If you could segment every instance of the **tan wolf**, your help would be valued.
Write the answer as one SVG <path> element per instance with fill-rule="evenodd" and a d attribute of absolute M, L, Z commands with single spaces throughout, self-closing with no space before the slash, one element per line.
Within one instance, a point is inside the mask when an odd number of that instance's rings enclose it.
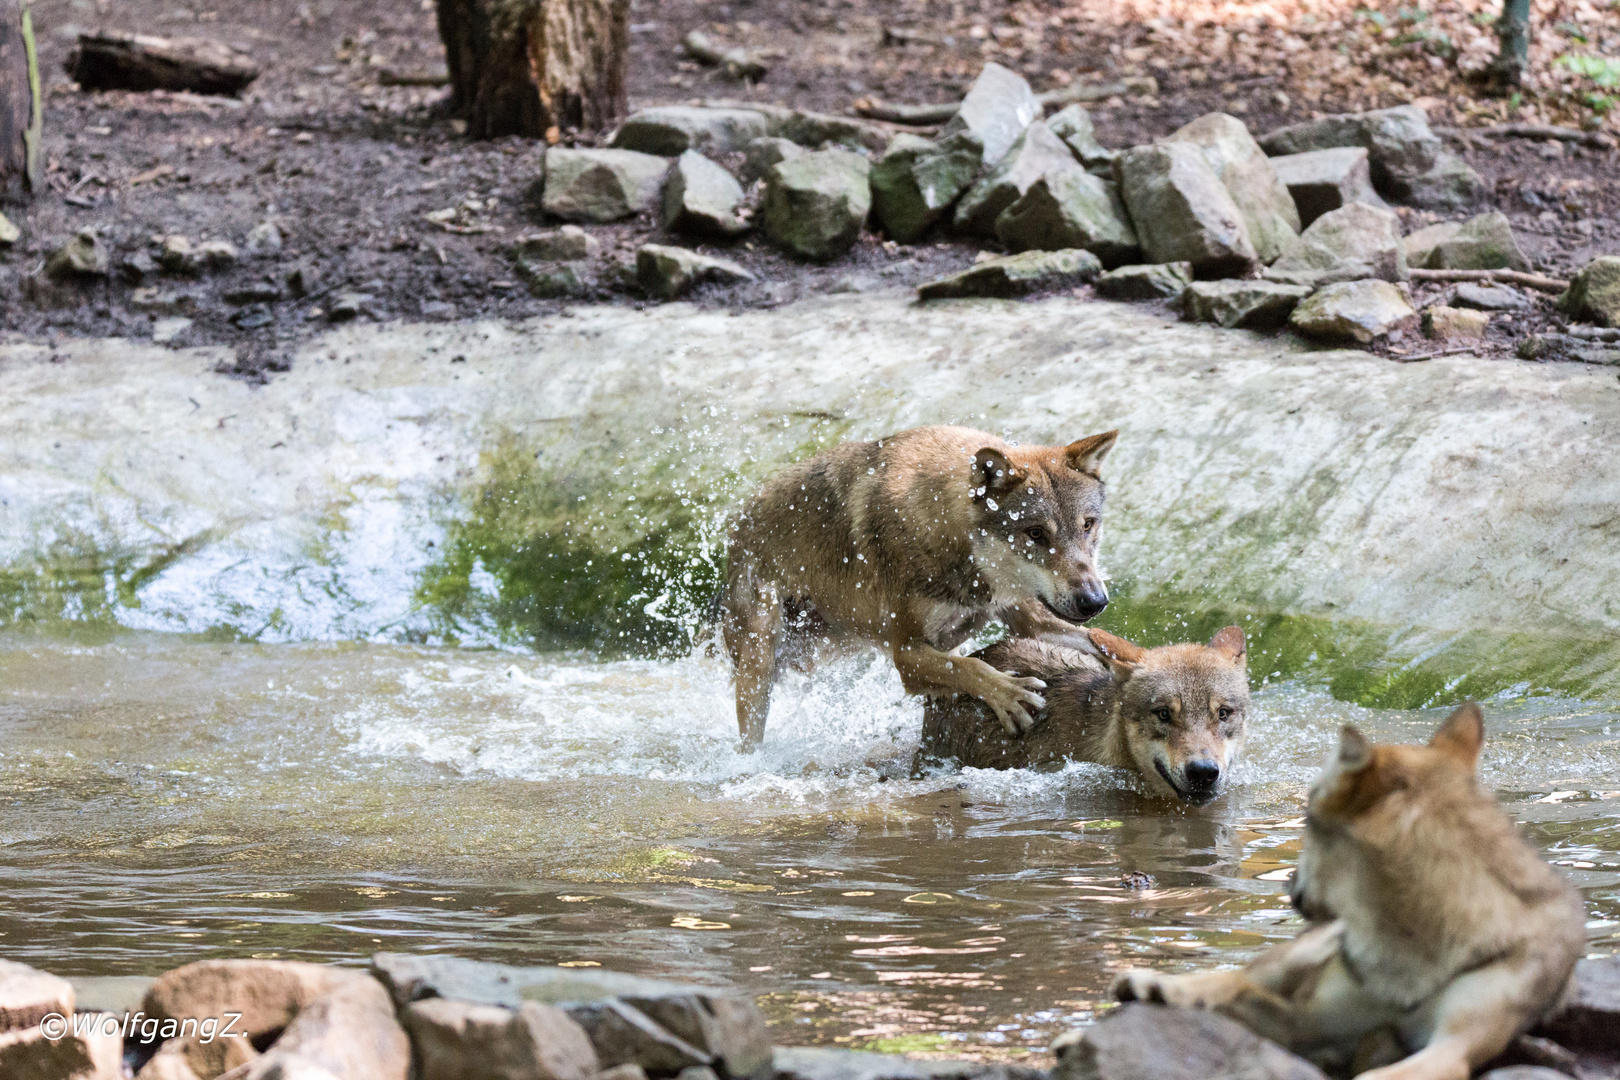
<path fill-rule="evenodd" d="M 1425 746 L 1373 745 L 1354 727 L 1343 727 L 1337 750 L 1310 791 L 1303 849 L 1290 899 L 1312 926 L 1292 942 L 1272 949 L 1243 970 L 1167 976 L 1140 969 L 1122 973 L 1113 985 L 1116 998 L 1215 1009 L 1326 1067 L 1356 1071 L 1366 1080 L 1461 1080 L 1559 1007 L 1585 940 L 1583 903 L 1574 888 L 1538 856 L 1475 776 L 1484 735 L 1482 711 L 1472 702 L 1454 711 Z"/>
<path fill-rule="evenodd" d="M 1195 804 L 1207 803 L 1222 794 L 1245 744 L 1250 703 L 1244 630 L 1234 624 L 1216 633 L 1209 644 L 1181 643 L 1148 649 L 1091 627 L 1084 631 L 1096 647 L 1094 655 L 1030 638 L 1008 638 L 976 655 L 1001 671 L 1039 678 L 1047 685 L 1045 710 L 1029 733 L 1019 739 L 984 730 L 985 708 L 974 700 L 932 700 L 925 707 L 919 765 L 952 758 L 964 767 L 1009 769 L 1058 764 L 1065 760 L 1096 762 L 1137 771 L 1155 794 Z"/>
<path fill-rule="evenodd" d="M 1040 679 L 1007 675 L 983 661 L 950 652 L 996 617 L 1020 636 L 1071 635 L 1106 606 L 1107 594 L 1096 564 L 1105 494 L 1099 468 L 1118 438 L 1114 430 L 1062 446 L 1014 447 L 991 434 L 959 427 L 922 427 L 873 441 L 844 443 L 779 472 L 744 506 L 730 534 L 728 579 L 719 603 L 724 640 L 734 664 L 738 723 L 744 747 L 757 747 L 763 739 L 771 692 L 780 661 L 809 664 L 810 646 L 837 638 L 861 640 L 888 651 L 909 693 L 932 695 L 967 694 L 985 702 L 1010 733 L 1028 729 L 1042 704 Z"/>

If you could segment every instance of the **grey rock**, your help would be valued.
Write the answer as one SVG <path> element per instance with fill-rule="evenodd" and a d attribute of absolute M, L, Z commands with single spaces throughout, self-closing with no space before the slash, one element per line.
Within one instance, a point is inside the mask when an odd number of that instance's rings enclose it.
<path fill-rule="evenodd" d="M 236 265 L 239 260 L 239 254 L 236 246 L 225 240 L 215 240 L 201 243 L 196 246 L 194 253 L 197 262 L 201 268 L 213 271 L 226 270 Z"/>
<path fill-rule="evenodd" d="M 1484 338 L 1490 321 L 1489 313 L 1475 309 L 1456 308 L 1442 305 L 1428 307 L 1421 315 L 1421 327 L 1425 336 L 1436 340 L 1449 341 Z"/>
<path fill-rule="evenodd" d="M 1608 346 L 1567 334 L 1549 333 L 1527 335 L 1516 348 L 1516 355 L 1519 359 L 1543 362 L 1555 361 L 1576 362 L 1603 365 L 1620 365 L 1620 347 Z"/>
<path fill-rule="evenodd" d="M 194 276 L 201 273 L 204 264 L 189 239 L 181 235 L 169 235 L 161 241 L 158 261 L 163 270 L 172 274 Z"/>
<path fill-rule="evenodd" d="M 1379 192 L 1395 200 L 1438 209 L 1457 209 L 1483 195 L 1483 181 L 1462 161 L 1444 150 L 1441 140 L 1429 128 L 1426 113 L 1417 106 L 1409 105 L 1363 113 L 1329 116 L 1279 129 L 1259 140 L 1266 152 L 1274 157 L 1336 147 L 1361 146 L 1368 150 L 1372 181 Z"/>
<path fill-rule="evenodd" d="M 574 267 L 566 263 L 535 262 L 519 259 L 514 264 L 514 271 L 525 284 L 530 294 L 540 299 L 566 299 L 583 297 L 586 291 L 585 286 Z"/>
<path fill-rule="evenodd" d="M 111 260 L 108 249 L 93 229 L 84 229 L 51 254 L 46 260 L 44 267 L 45 276 L 56 283 L 92 277 L 104 277 L 109 273 Z"/>
<path fill-rule="evenodd" d="M 657 299 L 669 300 L 685 294 L 700 283 L 711 282 L 726 284 L 756 280 L 754 275 L 732 261 L 707 256 L 682 248 L 663 245 L 647 244 L 637 250 L 637 279 L 643 290 Z"/>
<path fill-rule="evenodd" d="M 1458 210 L 1477 204 L 1486 195 L 1486 184 L 1475 170 L 1455 154 L 1446 152 L 1441 154 L 1435 166 L 1427 172 L 1404 183 L 1404 200 L 1414 206 L 1446 210 Z"/>
<path fill-rule="evenodd" d="M 1605 256 L 1592 261 L 1572 278 L 1570 286 L 1557 300 L 1557 310 L 1568 318 L 1607 327 L 1620 327 L 1620 256 Z"/>
<path fill-rule="evenodd" d="M 1516 1065 L 1494 1069 L 1478 1074 L 1478 1080 L 1570 1080 L 1570 1074 L 1548 1067 L 1533 1065 Z"/>
<path fill-rule="evenodd" d="M 1098 296 L 1119 300 L 1147 300 L 1179 297 L 1193 280 L 1193 270 L 1190 263 L 1138 264 L 1121 266 L 1102 275 L 1094 284 Z"/>
<path fill-rule="evenodd" d="M 588 1034 L 605 1067 L 634 1063 L 654 1075 L 675 1075 L 690 1067 L 710 1064 L 714 1059 L 700 1047 L 668 1031 L 640 1010 L 622 1001 L 610 1000 L 601 1002 L 568 1005 L 567 1012 Z"/>
<path fill-rule="evenodd" d="M 516 1009 L 436 998 L 412 1003 L 402 1014 L 420 1062 L 420 1080 L 587 1080 L 599 1070 L 599 1059 L 585 1031 L 559 1008 L 527 1001 Z"/>
<path fill-rule="evenodd" d="M 577 261 L 587 259 L 599 253 L 600 245 L 596 238 L 577 225 L 564 225 L 557 229 L 544 231 L 519 237 L 514 243 L 513 254 L 520 259 L 539 261 Z"/>
<path fill-rule="evenodd" d="M 684 106 L 663 106 L 639 110 L 623 122 L 611 141 L 611 147 L 664 156 L 677 156 L 691 150 L 721 153 L 744 149 L 752 140 L 767 135 L 768 125 L 765 116 L 756 111 L 732 108 L 707 108 Z"/>
<path fill-rule="evenodd" d="M 1500 212 L 1490 212 L 1469 219 L 1454 232 L 1434 244 L 1424 265 L 1432 269 L 1511 269 L 1527 272 L 1532 268 L 1518 246 L 1508 218 Z"/>
<path fill-rule="evenodd" d="M 1456 236 L 1462 226 L 1462 222 L 1448 222 L 1434 224 L 1414 231 L 1403 239 L 1403 246 L 1409 267 L 1427 267 L 1430 258 L 1436 246 Z"/>
<path fill-rule="evenodd" d="M 307 264 L 292 266 L 287 272 L 285 278 L 289 294 L 296 298 L 301 298 L 311 295 L 319 289 L 319 274 L 313 267 Z"/>
<path fill-rule="evenodd" d="M 1038 180 L 1049 172 L 1076 168 L 1076 163 L 1068 146 L 1054 135 L 1044 121 L 1037 120 L 1027 126 L 1001 160 L 962 196 L 954 216 L 954 226 L 957 231 L 971 236 L 990 238 L 995 236 L 996 222 L 1001 213 L 1015 202 Z"/>
<path fill-rule="evenodd" d="M 249 231 L 244 243 L 244 249 L 250 258 L 272 258 L 280 255 L 284 245 L 284 237 L 278 224 L 273 220 L 265 220 Z"/>
<path fill-rule="evenodd" d="M 359 977 L 304 1006 L 265 1052 L 232 1072 L 232 1080 L 291 1080 L 303 1077 L 342 1080 L 408 1080 L 411 1070 L 411 1043 L 397 1020 L 387 991 L 374 980 Z"/>
<path fill-rule="evenodd" d="M 761 105 L 753 107 L 767 117 L 768 135 L 787 139 L 803 147 L 817 148 L 830 145 L 877 152 L 884 150 L 893 135 L 889 129 L 877 124 L 855 118 L 776 106 Z"/>
<path fill-rule="evenodd" d="M 1264 152 L 1241 121 L 1225 113 L 1211 113 L 1192 121 L 1167 137 L 1166 142 L 1186 142 L 1198 146 L 1242 213 L 1247 231 L 1260 262 L 1271 263 L 1300 232 L 1301 219 L 1288 188 L 1278 176 Z"/>
<path fill-rule="evenodd" d="M 1212 322 L 1228 328 L 1271 330 L 1284 324 L 1297 304 L 1311 294 L 1313 287 L 1254 280 L 1226 280 L 1193 283 L 1181 295 L 1182 314 L 1187 320 Z"/>
<path fill-rule="evenodd" d="M 132 285 L 138 285 L 157 272 L 159 268 L 155 258 L 143 251 L 137 251 L 119 261 L 117 269 L 120 278 L 125 282 Z"/>
<path fill-rule="evenodd" d="M 664 228 L 706 238 L 724 239 L 740 235 L 748 230 L 750 224 L 737 213 L 744 199 L 743 189 L 736 179 L 723 167 L 694 151 L 685 151 L 670 169 L 665 185 L 661 211 L 661 222 Z"/>
<path fill-rule="evenodd" d="M 1270 158 L 1273 169 L 1294 200 L 1302 226 L 1308 226 L 1323 214 L 1354 202 L 1361 202 L 1380 207 L 1386 205 L 1372 185 L 1368 153 L 1363 146 L 1333 148 Z"/>
<path fill-rule="evenodd" d="M 123 1019 L 106 1014 L 82 1014 L 73 1020 L 85 1033 L 76 1035 L 70 1028 L 62 1038 L 50 1041 L 37 1029 L 0 1033 L 0 1077 L 18 1080 L 118 1080 L 122 1075 L 123 1038 L 118 1032 Z M 111 1035 L 105 1030 L 109 1026 L 113 1029 Z"/>
<path fill-rule="evenodd" d="M 1089 173 L 1075 161 L 1065 167 L 1050 169 L 997 217 L 995 226 L 998 239 L 1011 251 L 1081 249 L 1095 253 L 1105 266 L 1117 266 L 1140 255 L 1140 246 L 1115 185 Z"/>
<path fill-rule="evenodd" d="M 3 214 L 0 214 L 0 246 L 10 246 L 16 243 L 21 237 L 20 229 Z"/>
<path fill-rule="evenodd" d="M 720 1080 L 719 1076 L 711 1066 L 690 1066 L 680 1071 L 675 1080 Z"/>
<path fill-rule="evenodd" d="M 1325 285 L 1297 305 L 1288 319 L 1295 330 L 1309 337 L 1332 340 L 1352 340 L 1364 344 L 1397 330 L 1404 330 L 1416 322 L 1416 314 L 1402 290 L 1385 281 L 1369 279 Z"/>
<path fill-rule="evenodd" d="M 275 318 L 268 306 L 262 303 L 253 303 L 234 314 L 231 318 L 232 323 L 242 329 L 259 329 L 274 323 Z"/>
<path fill-rule="evenodd" d="M 669 163 L 662 157 L 621 149 L 575 149 L 551 147 L 545 155 L 545 175 L 541 205 L 546 214 L 569 221 L 603 223 L 622 219 L 650 209 L 657 204 Z"/>
<path fill-rule="evenodd" d="M 1410 278 L 1398 217 L 1391 211 L 1358 203 L 1352 203 L 1317 218 L 1266 272 L 1267 279 L 1293 284 L 1320 284 L 1375 278 L 1387 281 L 1403 281 Z"/>
<path fill-rule="evenodd" d="M 766 136 L 751 140 L 746 147 L 744 163 L 742 167 L 742 181 L 751 183 L 764 177 L 776 163 L 803 155 L 807 150 L 788 139 L 772 136 Z"/>
<path fill-rule="evenodd" d="M 1462 283 L 1454 291 L 1450 302 L 1454 307 L 1493 311 L 1503 311 L 1510 312 L 1527 310 L 1534 306 L 1532 301 L 1521 292 L 1508 286 L 1476 283 Z"/>
<path fill-rule="evenodd" d="M 918 286 L 918 298 L 922 301 L 950 298 L 979 297 L 1015 297 L 1038 291 L 1069 288 L 1094 281 L 1102 274 L 1102 263 L 1090 252 L 1075 249 L 1055 252 L 1033 251 L 988 259 L 964 271 Z"/>
<path fill-rule="evenodd" d="M 1042 109 L 1028 82 L 1020 75 L 994 62 L 987 62 L 966 95 L 958 111 L 941 129 L 940 137 L 947 137 L 958 132 L 970 132 L 982 148 L 982 163 L 988 166 L 996 164 L 1009 152 L 1026 127 L 1041 116 Z"/>
<path fill-rule="evenodd" d="M 1093 123 L 1087 111 L 1078 104 L 1072 104 L 1045 120 L 1049 130 L 1068 146 L 1078 161 L 1088 170 L 1108 178 L 1113 176 L 1113 164 L 1119 153 L 1102 146 L 1096 137 Z"/>
<path fill-rule="evenodd" d="M 1122 154 L 1116 163 L 1121 191 L 1148 262 L 1188 262 L 1203 276 L 1241 276 L 1253 267 L 1258 258 L 1242 213 L 1199 146 L 1188 142 L 1170 142 L 1136 147 Z"/>
<path fill-rule="evenodd" d="M 871 208 L 870 166 L 865 158 L 844 150 L 822 150 L 776 164 L 767 175 L 760 217 L 770 239 L 793 255 L 824 262 L 843 254 L 855 243 Z"/>
<path fill-rule="evenodd" d="M 975 134 L 963 130 L 933 143 L 912 134 L 897 135 L 881 159 L 872 168 L 870 179 L 874 220 L 890 239 L 900 243 L 914 243 L 928 230 L 972 184 L 979 171 L 982 151 Z"/>
<path fill-rule="evenodd" d="M 437 300 L 428 300 L 421 303 L 420 312 L 424 318 L 439 320 L 453 320 L 459 316 L 459 308 L 453 303 Z"/>
<path fill-rule="evenodd" d="M 360 315 L 374 299 L 372 295 L 363 292 L 348 291 L 335 294 L 327 309 L 327 319 L 335 323 L 351 321 Z"/>
<path fill-rule="evenodd" d="M 1324 1074 L 1310 1062 L 1253 1033 L 1235 1021 L 1214 1012 L 1129 1003 L 1108 1014 L 1091 1027 L 1059 1038 L 1052 1046 L 1058 1057 L 1052 1080 L 1309 1080 L 1325 1080 Z"/>
<path fill-rule="evenodd" d="M 959 1060 L 920 1060 L 891 1055 L 827 1047 L 777 1047 L 776 1052 L 776 1080 L 980 1080 L 1023 1080 L 1043 1075 L 1033 1070 L 1017 1069 Z"/>
<path fill-rule="evenodd" d="M 281 298 L 281 287 L 270 281 L 259 281 L 248 283 L 228 290 L 222 295 L 228 304 L 239 305 L 274 302 Z"/>
<path fill-rule="evenodd" d="M 187 314 L 195 312 L 197 306 L 196 298 L 192 294 L 159 288 L 154 286 L 147 286 L 132 290 L 128 300 L 129 306 L 134 310 L 163 315 Z"/>
<path fill-rule="evenodd" d="M 1533 1032 L 1579 1051 L 1613 1055 L 1620 1051 L 1620 956 L 1578 960 L 1571 984 L 1570 993 L 1563 1009 Z M 1620 259 L 1610 258 L 1605 261 L 1615 264 L 1615 287 L 1620 291 Z M 1620 363 L 1620 349 L 1609 348 L 1614 358 L 1604 362 Z M 1619 319 L 1609 325 L 1620 325 Z"/>

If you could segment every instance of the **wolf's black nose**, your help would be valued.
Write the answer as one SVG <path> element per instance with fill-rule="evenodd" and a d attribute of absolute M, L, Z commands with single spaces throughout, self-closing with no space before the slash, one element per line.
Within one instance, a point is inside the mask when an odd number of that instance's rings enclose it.
<path fill-rule="evenodd" d="M 1187 762 L 1183 771 L 1188 788 L 1194 791 L 1207 792 L 1214 788 L 1219 780 L 1221 772 L 1219 764 L 1207 758 L 1200 758 Z"/>
<path fill-rule="evenodd" d="M 1098 585 L 1086 584 L 1074 592 L 1073 600 L 1075 609 L 1081 622 L 1092 619 L 1106 608 L 1109 598 L 1105 590 Z"/>

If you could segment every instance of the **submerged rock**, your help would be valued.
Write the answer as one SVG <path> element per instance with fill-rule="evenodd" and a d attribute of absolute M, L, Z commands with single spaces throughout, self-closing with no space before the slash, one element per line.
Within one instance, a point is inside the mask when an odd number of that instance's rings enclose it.
<path fill-rule="evenodd" d="M 1227 328 L 1271 330 L 1284 324 L 1295 307 L 1312 292 L 1312 286 L 1284 284 L 1260 280 L 1225 280 L 1193 283 L 1181 295 L 1182 314 L 1187 320 L 1213 322 Z"/>
<path fill-rule="evenodd" d="M 1157 262 L 1188 261 L 1201 276 L 1240 276 L 1252 269 L 1258 257 L 1246 227 L 1243 214 L 1198 145 L 1186 142 L 1169 142 L 1132 148 L 1117 160 L 1120 189 L 1148 261 Z"/>
<path fill-rule="evenodd" d="M 570 221 L 603 223 L 622 219 L 650 209 L 657 204 L 669 163 L 665 158 L 623 149 L 575 149 L 552 147 L 546 151 L 542 208 L 548 215 Z"/>
<path fill-rule="evenodd" d="M 1267 153 L 1275 157 L 1339 147 L 1359 146 L 1368 150 L 1371 175 L 1375 186 L 1383 195 L 1409 204 L 1439 209 L 1457 209 L 1476 201 L 1483 194 L 1484 182 L 1467 164 L 1445 150 L 1440 139 L 1430 130 L 1426 113 L 1418 106 L 1408 105 L 1362 113 L 1335 115 L 1282 128 L 1263 137 L 1259 142 Z"/>
<path fill-rule="evenodd" d="M 1606 256 L 1594 260 L 1576 274 L 1569 287 L 1557 300 L 1557 308 L 1560 313 L 1571 319 L 1607 327 L 1620 327 L 1620 256 Z"/>
<path fill-rule="evenodd" d="M 1090 1027 L 1065 1034 L 1052 1044 L 1057 1057 L 1052 1080 L 1294 1080 L 1326 1080 L 1324 1074 L 1308 1061 L 1255 1034 L 1237 1022 L 1214 1012 L 1132 1003 L 1111 1012 Z"/>
<path fill-rule="evenodd" d="M 1011 251 L 1081 249 L 1093 252 L 1106 265 L 1120 265 L 1141 253 L 1137 239 L 1115 185 L 1086 172 L 1079 164 L 1071 161 L 1065 167 L 1051 168 L 995 219 L 995 235 Z"/>
<path fill-rule="evenodd" d="M 1041 116 L 1042 109 L 1026 79 L 1000 64 L 987 62 L 966 95 L 958 111 L 940 130 L 941 139 L 960 132 L 970 133 L 981 148 L 983 165 L 995 165 L 1010 151 L 1014 143 L 1027 127 Z"/>
<path fill-rule="evenodd" d="M 744 196 L 743 189 L 736 179 L 721 166 L 694 151 L 685 151 L 671 168 L 664 189 L 661 212 L 661 222 L 664 228 L 697 236 L 719 239 L 733 238 L 747 231 L 750 224 L 738 215 Z"/>
<path fill-rule="evenodd" d="M 1384 203 L 1372 185 L 1368 152 L 1363 146 L 1333 148 L 1269 158 L 1274 170 L 1294 201 L 1302 226 L 1308 226 L 1324 214 L 1356 201 L 1382 207 Z"/>
<path fill-rule="evenodd" d="M 1500 212 L 1490 212 L 1470 219 L 1436 240 L 1422 265 L 1432 269 L 1512 269 L 1527 272 L 1531 269 L 1529 262 L 1519 249 L 1508 218 Z"/>
<path fill-rule="evenodd" d="M 1334 282 L 1376 278 L 1387 281 L 1403 281 L 1410 278 L 1398 217 L 1391 211 L 1357 202 L 1323 215 L 1310 225 L 1266 272 L 1266 278 L 1286 283 L 1319 285 Z"/>
<path fill-rule="evenodd" d="M 825 150 L 777 163 L 766 176 L 764 199 L 760 214 L 767 236 L 790 253 L 810 260 L 825 261 L 843 254 L 856 242 L 871 207 L 870 166 L 864 157 L 844 150 Z"/>
<path fill-rule="evenodd" d="M 993 169 L 977 180 L 961 198 L 954 216 L 954 227 L 959 233 L 982 238 L 995 238 L 997 218 L 1037 181 L 1050 172 L 1070 170 L 1079 168 L 1066 144 L 1055 136 L 1044 121 L 1036 120 L 1028 125 Z"/>
<path fill-rule="evenodd" d="M 1409 328 L 1416 319 L 1416 314 L 1402 290 L 1385 281 L 1368 279 L 1326 285 L 1298 304 L 1288 320 L 1294 329 L 1309 337 L 1334 340 L 1351 340 L 1365 344 L 1396 331 Z"/>
<path fill-rule="evenodd" d="M 911 134 L 897 135 L 881 159 L 872 168 L 870 176 L 874 219 L 890 239 L 902 243 L 914 243 L 928 230 L 972 184 L 979 171 L 982 149 L 972 132 L 962 131 L 934 143 Z"/>
<path fill-rule="evenodd" d="M 638 110 L 625 120 L 613 137 L 610 146 L 617 148 L 670 157 L 694 150 L 722 153 L 744 149 L 752 140 L 767 135 L 768 124 L 765 116 L 754 110 L 681 106 L 661 106 Z"/>
<path fill-rule="evenodd" d="M 1241 212 L 1251 242 L 1261 263 L 1271 263 L 1300 232 L 1301 218 L 1289 190 L 1279 177 L 1264 152 L 1241 121 L 1225 113 L 1210 113 L 1184 126 L 1168 136 L 1166 141 L 1190 143 L 1199 147 Z"/>
<path fill-rule="evenodd" d="M 683 295 L 700 283 L 711 282 L 726 284 L 755 280 L 755 275 L 731 261 L 707 256 L 682 248 L 648 243 L 637 250 L 636 269 L 638 283 L 649 295 L 662 300 L 671 300 Z"/>
<path fill-rule="evenodd" d="M 1119 300 L 1146 300 L 1179 297 L 1193 280 L 1193 269 L 1190 263 L 1141 264 L 1121 266 L 1102 275 L 1094 284 L 1098 296 Z"/>
<path fill-rule="evenodd" d="M 1015 297 L 1038 291 L 1069 288 L 1096 280 L 1102 274 L 1102 265 L 1095 255 L 1086 251 L 1075 249 L 1055 252 L 1035 251 L 989 259 L 963 271 L 918 287 L 918 298 L 922 301 L 950 298 L 981 297 Z"/>
<path fill-rule="evenodd" d="M 559 1008 L 528 1001 L 515 1009 L 498 1006 L 434 998 L 412 1003 L 402 1014 L 421 1064 L 419 1080 L 466 1080 L 471 1077 L 523 1080 L 588 1080 L 600 1071 L 598 1057 L 585 1031 Z"/>

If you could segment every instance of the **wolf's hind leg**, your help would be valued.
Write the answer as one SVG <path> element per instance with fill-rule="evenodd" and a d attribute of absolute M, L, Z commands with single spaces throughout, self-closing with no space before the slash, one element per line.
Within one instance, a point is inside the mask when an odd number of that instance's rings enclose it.
<path fill-rule="evenodd" d="M 782 629 L 783 612 L 779 594 L 774 585 L 759 580 L 746 571 L 728 584 L 723 621 L 723 633 L 734 668 L 736 708 L 742 751 L 757 750 L 763 740 Z"/>

